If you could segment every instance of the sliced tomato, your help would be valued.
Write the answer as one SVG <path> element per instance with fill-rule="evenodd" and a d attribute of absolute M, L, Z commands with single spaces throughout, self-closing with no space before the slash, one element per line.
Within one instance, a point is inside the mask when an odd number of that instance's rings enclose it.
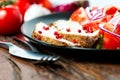
<path fill-rule="evenodd" d="M 108 23 L 104 23 L 104 26 L 102 27 L 100 27 L 100 31 L 101 29 L 100 34 L 103 35 L 103 48 L 106 49 L 120 49 L 120 36 L 116 34 L 113 32 L 114 26 L 113 24 Z"/>
<path fill-rule="evenodd" d="M 82 25 L 84 30 L 88 33 L 91 33 L 99 29 L 98 24 L 94 22 L 91 22 L 87 23 L 83 25 Z"/>
<path fill-rule="evenodd" d="M 111 20 L 117 12 L 119 10 L 114 6 L 109 6 L 105 8 L 105 17 L 101 18 L 101 22 L 107 22 Z"/>
<path fill-rule="evenodd" d="M 119 23 L 116 27 L 116 29 L 114 31 L 115 33 L 120 35 L 120 25 Z"/>
<path fill-rule="evenodd" d="M 113 6 L 110 6 L 106 8 L 106 15 L 113 15 L 118 11 L 117 7 Z"/>
<path fill-rule="evenodd" d="M 89 18 L 86 13 L 84 9 L 84 8 L 81 7 L 79 8 L 72 13 L 70 17 L 70 20 L 80 22 L 78 23 L 83 24 L 89 22 Z"/>
<path fill-rule="evenodd" d="M 104 35 L 103 42 L 104 40 L 103 44 L 103 48 L 106 49 L 120 49 L 120 38 L 115 36 L 116 35 L 113 35 L 109 33 L 105 32 Z"/>

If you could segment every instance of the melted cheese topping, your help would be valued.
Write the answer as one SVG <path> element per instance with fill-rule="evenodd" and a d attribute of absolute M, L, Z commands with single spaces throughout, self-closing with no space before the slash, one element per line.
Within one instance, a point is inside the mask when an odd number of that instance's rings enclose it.
<path fill-rule="evenodd" d="M 77 22 L 73 21 L 59 20 L 53 23 L 54 25 L 53 26 L 57 27 L 58 30 L 63 33 L 68 34 L 82 35 L 85 36 L 93 36 L 98 34 L 99 30 L 95 31 L 92 33 L 86 33 L 85 29 L 84 31 L 81 25 Z M 79 33 L 79 31 L 80 31 L 80 32 Z"/>
<path fill-rule="evenodd" d="M 54 27 L 50 27 L 46 24 L 42 22 L 38 23 L 37 23 L 35 28 L 35 32 L 41 35 L 49 37 L 59 41 L 64 42 L 72 46 L 75 46 L 79 44 L 74 44 L 74 43 L 62 38 L 58 39 L 55 37 L 54 32 L 56 32 L 58 30 Z M 49 29 L 47 29 L 47 30 L 42 27 L 49 27 Z M 41 33 L 39 33 L 40 30 Z"/>
<path fill-rule="evenodd" d="M 81 25 L 77 22 L 73 21 L 59 20 L 55 22 L 54 21 L 54 26 L 57 26 L 58 30 L 64 33 L 71 34 L 79 34 L 78 30 L 81 30 L 80 34 L 81 33 L 85 33 L 85 31 L 83 30 Z M 67 31 L 67 29 L 70 29 L 70 31 Z"/>
<path fill-rule="evenodd" d="M 54 27 L 50 27 L 46 24 L 41 22 L 36 24 L 36 28 L 35 29 L 38 34 L 40 30 L 41 31 L 41 35 L 42 35 L 56 39 L 55 38 L 55 37 L 53 33 L 56 31 L 57 31 Z M 46 30 L 42 27 L 48 27 L 50 29 Z"/>

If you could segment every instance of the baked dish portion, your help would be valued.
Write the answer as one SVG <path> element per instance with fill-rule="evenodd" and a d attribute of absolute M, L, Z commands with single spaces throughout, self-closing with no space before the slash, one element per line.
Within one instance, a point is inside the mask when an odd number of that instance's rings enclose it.
<path fill-rule="evenodd" d="M 47 24 L 43 23 L 45 22 L 40 22 L 36 24 L 35 25 L 32 35 L 32 38 L 46 42 L 50 44 L 56 45 L 59 46 L 70 46 L 85 47 L 92 47 L 94 43 L 98 40 L 99 36 L 99 30 L 95 30 L 91 32 L 87 32 L 86 29 L 82 28 L 84 27 L 82 26 L 77 22 L 68 20 L 57 20 L 57 21 Z"/>

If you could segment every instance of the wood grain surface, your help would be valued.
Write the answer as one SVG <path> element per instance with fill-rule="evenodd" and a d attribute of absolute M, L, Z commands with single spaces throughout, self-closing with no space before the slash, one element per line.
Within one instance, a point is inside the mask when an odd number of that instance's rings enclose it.
<path fill-rule="evenodd" d="M 9 54 L 8 50 L 0 47 L 0 80 L 120 80 L 120 65 L 119 58 L 117 62 L 113 60 L 116 58 L 114 57 L 111 59 L 114 61 L 110 62 L 105 62 L 103 61 L 107 61 L 105 59 L 101 62 L 97 62 L 96 60 L 93 61 L 85 60 L 77 58 L 77 59 L 73 57 L 69 57 L 69 55 L 65 56 L 63 56 L 61 54 L 61 59 L 54 63 L 46 63 L 34 64 L 34 61 L 27 60 L 12 56 Z M 13 43 L 17 45 L 22 48 L 27 49 L 29 49 L 30 48 L 21 43 L 14 40 L 13 37 L 14 36 L 0 36 L 0 40 L 5 40 Z"/>

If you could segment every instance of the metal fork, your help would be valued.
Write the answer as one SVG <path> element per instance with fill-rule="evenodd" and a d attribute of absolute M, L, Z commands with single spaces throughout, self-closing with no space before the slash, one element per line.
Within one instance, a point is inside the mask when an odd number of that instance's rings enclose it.
<path fill-rule="evenodd" d="M 39 52 L 37 48 L 35 48 L 31 42 L 30 42 L 28 38 L 27 38 L 21 34 L 17 34 L 19 35 L 16 35 L 13 37 L 14 39 L 27 45 L 32 51 Z M 60 57 L 61 56 L 50 55 L 43 53 L 39 53 L 42 55 L 47 55 L 40 60 L 38 60 L 34 63 L 39 63 L 49 61 L 49 62 L 53 62 L 57 61 Z M 47 59 L 47 57 L 48 57 L 48 58 Z"/>
<path fill-rule="evenodd" d="M 39 52 L 37 49 L 38 48 L 33 47 L 32 43 L 28 40 L 30 39 L 28 39 L 24 36 L 22 34 L 18 34 L 14 36 L 13 39 L 17 41 L 21 42 L 29 47 L 32 51 Z"/>
<path fill-rule="evenodd" d="M 30 59 L 28 60 L 33 60 L 35 64 L 36 63 L 37 64 L 38 63 L 49 62 L 53 62 L 57 61 L 60 57 L 61 56 L 56 56 L 45 54 L 38 52 L 27 50 L 21 48 L 17 46 L 10 42 L 0 41 L 0 45 L 1 47 L 5 47 L 5 48 L 9 49 L 9 53 L 14 56 L 16 56 L 21 58 Z"/>

